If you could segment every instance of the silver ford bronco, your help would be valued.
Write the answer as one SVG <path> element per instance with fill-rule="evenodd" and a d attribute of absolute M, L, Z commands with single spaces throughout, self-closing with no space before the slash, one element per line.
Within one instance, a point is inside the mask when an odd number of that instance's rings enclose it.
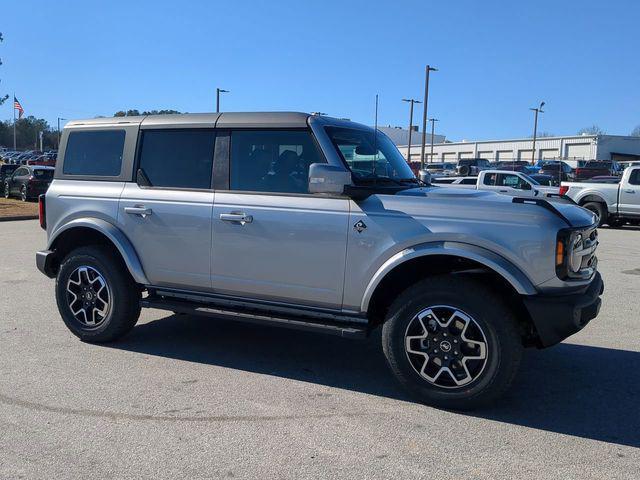
<path fill-rule="evenodd" d="M 124 336 L 135 324 L 143 307 L 358 337 L 382 327 L 382 348 L 392 371 L 401 383 L 422 402 L 441 407 L 465 410 L 493 401 L 508 388 L 517 371 L 524 346 L 548 347 L 581 329 L 598 314 L 603 283 L 596 267 L 595 251 L 598 243 L 595 215 L 568 200 L 509 197 L 491 192 L 429 186 L 418 180 L 389 138 L 369 127 L 343 120 L 299 112 L 169 115 L 95 119 L 70 122 L 63 131 L 54 180 L 40 203 L 41 224 L 49 236 L 46 249 L 36 253 L 36 265 L 45 275 L 56 279 L 55 293 L 61 317 L 71 332 L 86 342 L 110 342 Z"/>

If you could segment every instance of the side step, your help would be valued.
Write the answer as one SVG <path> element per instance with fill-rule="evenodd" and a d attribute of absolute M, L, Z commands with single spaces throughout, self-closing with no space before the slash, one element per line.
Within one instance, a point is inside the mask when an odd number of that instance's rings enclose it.
<path fill-rule="evenodd" d="M 141 306 L 145 308 L 152 308 L 192 315 L 208 316 L 265 325 L 270 325 L 306 331 L 312 331 L 351 338 L 365 338 L 368 334 L 368 325 L 361 323 L 347 323 L 331 321 L 307 320 L 278 314 L 277 316 L 270 312 L 262 312 L 247 310 L 235 310 L 201 303 L 170 299 L 152 295 L 141 300 Z"/>

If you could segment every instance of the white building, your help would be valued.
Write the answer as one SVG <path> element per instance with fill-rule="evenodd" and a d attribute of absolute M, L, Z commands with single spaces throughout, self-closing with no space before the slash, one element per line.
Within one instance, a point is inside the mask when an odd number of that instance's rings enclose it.
<path fill-rule="evenodd" d="M 534 159 L 561 159 L 569 161 L 590 160 L 640 161 L 640 137 L 636 137 L 612 135 L 576 135 L 578 136 L 544 137 L 536 139 Z M 447 143 L 434 143 L 433 150 L 433 159 L 430 154 L 431 148 L 427 147 L 425 162 L 455 161 L 466 158 L 485 158 L 492 161 L 521 160 L 532 161 L 532 138 L 521 139 L 486 141 L 467 141 Z M 412 147 L 411 156 L 411 161 L 420 161 L 420 151 Z M 407 145 L 398 147 L 406 159 L 407 153 Z"/>
<path fill-rule="evenodd" d="M 386 134 L 397 146 L 401 145 L 405 147 L 405 158 L 406 156 L 406 149 L 409 139 L 409 130 L 402 127 L 387 125 L 389 126 L 378 126 L 378 130 Z M 414 152 L 415 147 L 421 145 L 422 139 L 422 133 L 418 130 L 418 126 L 414 126 L 411 133 L 412 157 Z M 438 134 L 434 134 L 434 143 L 444 143 L 446 139 L 445 135 Z M 430 145 L 431 139 L 430 132 L 427 132 L 426 139 L 426 143 Z"/>

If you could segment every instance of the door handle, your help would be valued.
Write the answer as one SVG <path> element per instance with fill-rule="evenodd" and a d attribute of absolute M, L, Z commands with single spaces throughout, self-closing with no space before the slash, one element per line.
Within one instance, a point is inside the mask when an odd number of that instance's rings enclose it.
<path fill-rule="evenodd" d="M 504 193 L 508 193 L 508 190 L 499 190 L 499 192 Z"/>
<path fill-rule="evenodd" d="M 247 223 L 252 223 L 253 219 L 252 215 L 247 215 L 243 213 L 224 213 L 220 215 L 220 219 L 227 222 L 238 223 L 244 225 Z"/>
<path fill-rule="evenodd" d="M 132 215 L 137 215 L 142 217 L 145 218 L 148 216 L 152 215 L 152 210 L 151 208 L 147 208 L 143 206 L 136 206 L 132 207 L 125 207 L 124 209 L 125 213 Z"/>
<path fill-rule="evenodd" d="M 627 193 L 635 193 L 635 190 L 631 189 L 625 189 L 624 192 Z"/>

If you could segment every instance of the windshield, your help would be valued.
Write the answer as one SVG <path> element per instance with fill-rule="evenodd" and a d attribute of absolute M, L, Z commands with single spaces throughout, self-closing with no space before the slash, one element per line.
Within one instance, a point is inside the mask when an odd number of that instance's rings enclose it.
<path fill-rule="evenodd" d="M 374 136 L 374 131 L 337 127 L 326 127 L 325 130 L 342 158 L 351 170 L 356 180 L 373 180 L 386 179 L 398 181 L 403 180 L 415 180 L 415 176 L 404 158 L 390 139 L 379 131 Z"/>
<path fill-rule="evenodd" d="M 38 178 L 41 179 L 52 179 L 53 177 L 53 170 L 35 169 L 33 171 L 33 175 Z"/>

